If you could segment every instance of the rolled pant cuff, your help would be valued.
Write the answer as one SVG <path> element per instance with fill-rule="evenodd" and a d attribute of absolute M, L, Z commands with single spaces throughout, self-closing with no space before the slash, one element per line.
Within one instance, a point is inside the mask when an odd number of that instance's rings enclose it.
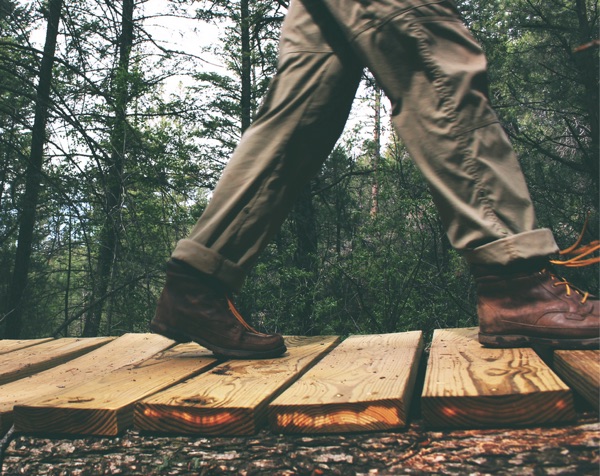
<path fill-rule="evenodd" d="M 495 241 L 462 253 L 469 264 L 495 265 L 506 265 L 519 260 L 546 257 L 558 252 L 559 250 L 552 233 L 549 229 L 539 229 L 522 233 L 499 239 Z"/>
<path fill-rule="evenodd" d="M 239 291 L 243 285 L 247 274 L 239 266 L 225 258 L 213 250 L 210 249 L 189 239 L 184 239 L 179 241 L 171 257 L 183 261 L 193 267 L 205 274 L 214 278 L 233 291 Z"/>

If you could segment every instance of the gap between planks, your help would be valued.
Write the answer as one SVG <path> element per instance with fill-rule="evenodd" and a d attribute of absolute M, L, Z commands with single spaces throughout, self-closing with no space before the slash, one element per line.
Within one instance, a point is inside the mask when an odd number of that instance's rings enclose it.
<path fill-rule="evenodd" d="M 15 431 L 31 433 L 40 433 L 49 432 L 74 435 L 116 436 L 133 425 L 133 409 L 136 401 L 182 381 L 208 369 L 216 364 L 217 360 L 211 352 L 195 343 L 182 344 L 155 355 L 142 362 L 119 368 L 103 376 L 92 379 L 49 397 L 31 401 L 26 405 L 15 405 L 14 410 Z"/>
<path fill-rule="evenodd" d="M 372 389 L 376 383 L 353 386 L 351 392 L 333 391 L 336 385 L 348 385 L 355 377 L 350 375 L 355 367 L 369 364 L 360 359 L 337 357 L 355 339 L 370 339 L 374 336 L 354 336 L 326 355 L 339 341 L 321 342 L 316 355 L 300 355 L 297 349 L 274 361 L 232 361 L 224 363 L 212 370 L 213 387 L 223 382 L 228 386 L 237 387 L 231 381 L 249 379 L 253 386 L 267 379 L 273 387 L 268 396 L 247 407 L 217 408 L 225 399 L 214 396 L 209 384 L 195 392 L 188 390 L 168 403 L 157 401 L 137 410 L 136 419 L 144 429 L 152 431 L 209 434 L 252 434 L 263 424 L 268 413 L 273 431 L 308 433 L 370 429 L 383 429 L 380 424 L 404 426 L 414 377 L 409 375 L 405 389 L 392 392 L 402 408 L 391 411 L 392 405 L 380 396 L 383 405 L 373 404 L 377 399 Z M 116 434 L 131 425 L 134 401 L 210 368 L 213 364 L 177 371 L 177 375 L 165 377 L 164 385 L 152 381 L 150 368 L 158 369 L 178 353 L 160 353 L 174 345 L 173 341 L 151 334 L 128 334 L 70 362 L 0 387 L 0 429 L 5 431 L 11 422 L 14 404 L 26 410 L 19 424 L 23 431 L 47 431 L 89 434 Z M 476 328 L 435 330 L 422 396 L 422 412 L 427 425 L 438 427 L 476 427 L 528 425 L 572 420 L 574 416 L 571 392 L 531 349 L 484 349 L 477 341 Z M 565 380 L 597 407 L 599 391 L 600 351 L 556 351 L 554 361 L 556 371 L 564 376 Z M 0 362 L 19 350 L 31 350 L 52 339 L 41 339 L 29 341 L 0 341 Z M 61 402 L 56 409 L 62 416 L 42 416 L 40 421 L 64 421 L 59 425 L 30 425 L 22 422 L 34 419 L 34 411 L 46 412 L 52 401 Z M 338 358 L 337 367 L 353 364 L 346 376 L 322 370 L 320 379 L 311 380 L 315 371 L 327 364 L 330 358 Z M 291 408 L 307 396 L 292 393 L 303 387 L 313 392 L 310 411 L 294 413 Z M 291 357 L 288 367 L 296 360 L 296 370 L 278 386 L 282 372 L 273 368 Z M 291 349 L 314 344 L 313 338 L 287 338 Z M 197 357 L 214 361 L 214 357 L 184 346 L 177 346 L 179 353 L 200 352 Z M 282 395 L 282 391 L 323 356 L 322 360 Z M 340 395 L 361 394 L 363 398 L 349 398 L 339 407 Z M 93 409 L 90 398 L 105 400 L 106 404 Z M 107 382 L 116 391 L 94 391 L 94 386 L 103 387 Z M 231 419 L 236 413 L 245 415 L 246 423 L 235 422 Z M 148 381 L 137 387 L 135 372 Z M 116 384 L 128 388 L 121 399 Z M 386 355 L 385 347 L 373 344 L 372 348 Z M 281 412 L 281 402 L 289 407 L 287 413 Z M 77 416 L 76 409 L 83 410 L 87 417 Z M 413 349 L 415 362 L 422 351 Z M 365 346 L 355 346 L 357 351 L 363 352 Z M 320 393 L 314 389 L 323 384 Z M 407 351 L 412 345 L 402 345 Z M 366 372 L 365 378 L 373 376 Z"/>
<path fill-rule="evenodd" d="M 4 339 L 0 340 L 0 355 L 16 350 L 33 346 L 45 342 L 53 340 L 53 338 L 49 337 L 48 338 L 30 339 L 23 340 L 9 339 Z"/>
<path fill-rule="evenodd" d="M 152 334 L 126 334 L 101 347 L 71 361 L 31 376 L 0 386 L 0 434 L 6 432 L 12 423 L 12 413 L 15 405 L 23 405 L 43 397 L 49 397 L 66 389 L 81 383 L 85 379 L 90 379 L 105 375 L 118 368 L 141 362 L 161 351 L 165 350 L 173 346 L 174 342 L 161 336 Z"/>
<path fill-rule="evenodd" d="M 95 338 L 64 338 L 42 342 L 35 345 L 14 350 L 0 355 L 0 385 L 4 384 L 35 374 L 73 359 L 110 342 L 114 338 L 106 337 L 97 337 Z"/>
<path fill-rule="evenodd" d="M 266 424 L 267 404 L 280 393 L 340 341 L 338 336 L 321 336 L 319 337 L 286 337 L 287 352 L 281 357 L 273 359 L 257 360 L 231 360 L 223 363 L 205 373 L 150 397 L 139 402 L 135 405 L 134 425 L 138 430 L 165 433 L 215 435 L 250 435 L 255 433 Z"/>

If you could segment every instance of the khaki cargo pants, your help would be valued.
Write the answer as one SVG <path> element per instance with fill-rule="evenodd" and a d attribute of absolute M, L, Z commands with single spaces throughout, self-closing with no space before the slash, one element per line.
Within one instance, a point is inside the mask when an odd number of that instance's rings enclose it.
<path fill-rule="evenodd" d="M 218 183 L 210 203 L 188 238 L 179 242 L 172 256 L 216 278 L 234 290 L 239 289 L 256 258 L 279 228 L 300 190 L 320 168 L 343 130 L 364 66 L 371 71 L 391 101 L 393 124 L 428 183 L 451 243 L 470 263 L 505 264 L 518 259 L 545 256 L 558 250 L 552 234 L 548 229 L 536 229 L 535 215 L 525 181 L 511 146 L 486 98 L 486 61 L 481 49 L 461 22 L 453 5 L 448 1 L 406 0 L 292 0 L 281 34 L 279 67 L 263 105 L 251 127 L 245 133 Z"/>

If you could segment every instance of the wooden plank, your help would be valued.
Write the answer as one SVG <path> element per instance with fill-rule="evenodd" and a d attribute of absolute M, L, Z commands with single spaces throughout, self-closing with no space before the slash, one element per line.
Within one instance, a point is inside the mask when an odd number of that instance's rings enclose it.
<path fill-rule="evenodd" d="M 220 435 L 246 435 L 253 434 L 266 423 L 266 412 L 269 401 L 280 393 L 317 360 L 338 343 L 339 337 L 286 337 L 288 352 L 279 358 L 263 360 L 233 360 L 225 362 L 206 373 L 141 401 L 136 404 L 134 416 L 134 425 L 137 429 L 165 433 Z"/>
<path fill-rule="evenodd" d="M 15 405 L 14 410 L 14 423 L 16 432 L 37 433 L 50 432 L 64 434 L 75 434 L 105 436 L 115 436 L 132 426 L 134 403 L 141 399 L 193 376 L 215 365 L 218 361 L 211 352 L 195 343 L 179 345 L 139 363 L 120 368 L 100 377 L 90 380 L 49 397 L 31 401 L 26 405 Z"/>
<path fill-rule="evenodd" d="M 422 396 L 422 414 L 428 425 L 436 427 L 477 427 L 527 425 L 544 424 L 572 420 L 575 416 L 571 391 L 538 356 L 531 348 L 502 349 L 482 348 L 477 339 L 478 328 L 438 330 L 434 332 Z"/>
<path fill-rule="evenodd" d="M 384 430 L 406 426 L 409 407 L 423 346 L 421 331 L 376 335 L 353 336 L 347 339 L 326 356 L 286 391 L 269 405 L 269 420 L 271 428 L 276 432 L 295 433 L 316 433 L 349 432 Z"/>
<path fill-rule="evenodd" d="M 554 352 L 554 369 L 559 376 L 587 400 L 594 408 L 598 410 L 600 402 L 600 350 L 562 350 Z"/>
<path fill-rule="evenodd" d="M 50 336 L 49 338 L 29 339 L 24 340 L 8 339 L 4 339 L 0 340 L 0 355 L 17 350 L 24 348 L 29 347 L 45 342 L 52 340 Z"/>
<path fill-rule="evenodd" d="M 110 342 L 114 338 L 106 337 L 99 337 L 97 338 L 65 338 L 53 340 L 33 346 L 24 348 L 0 355 L 0 385 L 29 376 L 55 366 L 59 365 Z"/>
<path fill-rule="evenodd" d="M 81 383 L 83 379 L 92 379 L 109 373 L 117 368 L 141 362 L 152 356 L 173 346 L 174 342 L 161 336 L 152 334 L 126 334 L 99 348 L 69 362 L 37 374 L 0 386 L 0 433 L 4 433 L 12 423 L 12 412 L 15 404 L 25 404 L 45 396 L 48 397 L 65 389 Z"/>

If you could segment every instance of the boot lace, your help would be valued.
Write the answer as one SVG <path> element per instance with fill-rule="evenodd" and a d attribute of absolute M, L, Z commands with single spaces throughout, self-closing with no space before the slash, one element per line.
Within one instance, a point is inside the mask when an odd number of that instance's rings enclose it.
<path fill-rule="evenodd" d="M 585 245 L 581 245 L 588 223 L 589 215 L 585 222 L 582 230 L 578 238 L 574 244 L 563 250 L 559 251 L 559 255 L 568 258 L 565 260 L 549 260 L 552 265 L 563 266 L 569 268 L 576 268 L 593 265 L 600 262 L 600 256 L 589 256 L 600 250 L 600 240 L 595 240 Z M 566 294 L 569 297 L 573 291 L 582 296 L 581 304 L 585 303 L 590 295 L 589 292 L 580 290 L 563 278 L 551 274 L 554 287 L 561 286 L 565 286 Z"/>
<path fill-rule="evenodd" d="M 585 304 L 590 294 L 589 292 L 580 290 L 563 278 L 558 277 L 552 274 L 551 275 L 552 280 L 554 281 L 553 286 L 556 287 L 563 285 L 566 289 L 566 295 L 571 297 L 571 291 L 573 291 L 577 294 L 582 296 L 580 303 Z"/>
<path fill-rule="evenodd" d="M 262 333 L 256 330 L 251 326 L 247 323 L 235 306 L 231 298 L 226 294 L 226 299 L 228 304 L 229 310 L 242 326 L 248 331 L 255 334 L 262 336 L 266 336 L 267 334 Z"/>

